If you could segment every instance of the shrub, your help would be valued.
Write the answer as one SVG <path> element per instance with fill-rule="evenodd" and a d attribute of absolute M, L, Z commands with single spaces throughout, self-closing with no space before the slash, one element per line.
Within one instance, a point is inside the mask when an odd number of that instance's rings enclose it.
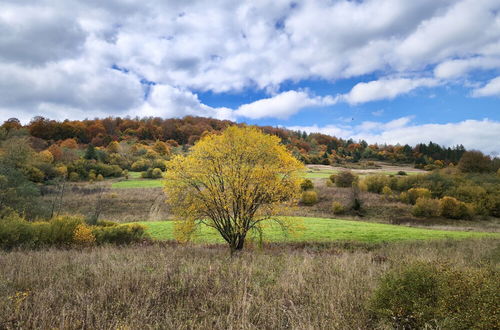
<path fill-rule="evenodd" d="M 490 156 L 485 156 L 482 152 L 471 150 L 473 151 L 468 151 L 463 154 L 458 164 L 458 168 L 463 172 L 475 172 L 479 173 L 488 172 L 493 169 L 492 164 L 493 166 Z"/>
<path fill-rule="evenodd" d="M 332 210 L 333 214 L 343 214 L 345 211 L 344 205 L 337 201 L 334 201 L 332 204 Z"/>
<path fill-rule="evenodd" d="M 304 179 L 300 185 L 302 191 L 305 191 L 314 189 L 314 185 L 312 181 L 309 179 Z"/>
<path fill-rule="evenodd" d="M 59 216 L 52 219 L 47 223 L 39 223 L 39 230 L 38 234 L 40 243 L 44 245 L 70 246 L 73 242 L 73 236 L 76 229 L 79 225 L 83 225 L 84 221 L 83 217 L 77 216 Z"/>
<path fill-rule="evenodd" d="M 384 186 L 382 189 L 382 194 L 387 198 L 389 198 L 393 196 L 393 193 L 391 188 L 387 186 Z"/>
<path fill-rule="evenodd" d="M 436 269 L 433 265 L 417 263 L 402 269 L 392 271 L 383 276 L 369 303 L 369 308 L 376 318 L 392 323 L 394 328 L 410 329 L 423 327 L 434 318 L 436 306 L 438 298 L 438 278 Z"/>
<path fill-rule="evenodd" d="M 336 175 L 337 174 L 333 174 L 329 176 L 329 181 L 330 179 L 331 183 L 335 183 Z M 500 176 L 500 172 L 499 170 L 499 174 Z"/>
<path fill-rule="evenodd" d="M 104 179 L 103 175 L 102 174 L 98 174 L 100 175 L 97 175 L 96 180 L 99 181 L 103 181 Z"/>
<path fill-rule="evenodd" d="M 436 217 L 440 215 L 440 204 L 438 200 L 428 198 L 420 197 L 418 198 L 417 198 L 416 202 L 411 211 L 414 216 L 421 217 Z"/>
<path fill-rule="evenodd" d="M 316 192 L 312 190 L 310 190 L 302 192 L 301 201 L 304 205 L 313 205 L 317 203 L 318 199 L 317 193 Z"/>
<path fill-rule="evenodd" d="M 367 191 L 379 194 L 382 192 L 383 187 L 388 185 L 389 183 L 389 179 L 387 176 L 383 175 L 371 175 L 362 180 L 366 183 L 367 189 Z"/>
<path fill-rule="evenodd" d="M 139 159 L 131 165 L 131 170 L 134 171 L 145 171 L 150 167 L 152 166 L 152 162 L 150 160 L 144 159 Z"/>
<path fill-rule="evenodd" d="M 408 174 L 404 171 L 399 171 L 398 170 L 397 175 L 401 176 L 405 176 Z"/>
<path fill-rule="evenodd" d="M 415 204 L 417 199 L 420 198 L 431 198 L 431 192 L 426 188 L 412 188 L 408 190 L 408 203 L 413 204 Z"/>
<path fill-rule="evenodd" d="M 458 201 L 455 197 L 444 196 L 440 201 L 440 212 L 441 216 L 452 219 L 463 219 L 468 217 L 471 215 L 468 206 L 464 202 Z"/>
<path fill-rule="evenodd" d="M 352 172 L 348 171 L 342 171 L 336 175 L 335 179 L 335 183 L 337 187 L 351 187 L 353 183 L 356 179 L 357 178 Z"/>
<path fill-rule="evenodd" d="M 463 329 L 490 329 L 495 328 L 499 321 L 499 314 L 492 312 L 498 309 L 498 293 L 500 289 L 499 273 L 495 270 L 470 268 L 452 268 L 425 263 L 415 263 L 388 273 L 380 280 L 379 285 L 369 302 L 369 309 L 375 318 L 392 324 L 394 328 L 405 329 L 424 328 Z"/>
<path fill-rule="evenodd" d="M 35 233 L 32 227 L 29 222 L 23 219 L 16 214 L 12 213 L 5 217 L 0 219 L 0 247 L 3 249 L 11 249 L 22 245 L 25 246 L 31 246 L 35 244 Z"/>
<path fill-rule="evenodd" d="M 152 171 L 151 177 L 155 179 L 160 178 L 162 178 L 163 174 L 161 169 L 159 168 L 154 168 Z"/>
<path fill-rule="evenodd" d="M 94 244 L 96 240 L 91 228 L 85 224 L 81 224 L 76 227 L 76 228 L 73 234 L 73 242 L 78 245 L 83 246 L 90 246 Z"/>
<path fill-rule="evenodd" d="M 126 225 L 119 225 L 101 226 L 93 227 L 92 233 L 95 237 L 97 244 L 111 243 L 114 244 L 128 244 L 141 241 L 148 238 L 148 236 L 145 231 L 145 227 L 141 225 L 137 224 L 128 224 Z"/>
<path fill-rule="evenodd" d="M 73 182 L 75 182 L 79 180 L 79 176 L 78 173 L 74 172 L 71 172 L 69 175 L 69 180 Z"/>

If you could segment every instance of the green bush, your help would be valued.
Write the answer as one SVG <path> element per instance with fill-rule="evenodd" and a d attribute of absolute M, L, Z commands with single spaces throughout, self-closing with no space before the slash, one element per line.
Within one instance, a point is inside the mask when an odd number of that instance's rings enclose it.
<path fill-rule="evenodd" d="M 338 187 L 351 187 L 353 182 L 355 181 L 357 177 L 351 172 L 349 171 L 342 171 L 336 175 L 335 180 L 335 185 Z"/>
<path fill-rule="evenodd" d="M 77 228 L 85 227 L 90 229 L 95 239 L 97 244 L 109 243 L 116 244 L 128 244 L 141 241 L 149 238 L 145 231 L 145 227 L 138 224 L 122 225 L 107 221 L 98 221 L 96 226 L 86 226 L 83 217 L 77 216 L 59 216 L 47 222 L 29 222 L 14 213 L 12 213 L 0 219 L 0 248 L 6 250 L 18 247 L 25 248 L 37 248 L 47 246 L 69 247 L 75 244 L 75 238 L 81 238 L 81 236 L 75 235 Z"/>
<path fill-rule="evenodd" d="M 302 191 L 305 191 L 314 189 L 314 185 L 312 181 L 309 179 L 304 179 L 300 185 Z"/>
<path fill-rule="evenodd" d="M 444 196 L 440 201 L 440 212 L 441 216 L 452 219 L 462 219 L 467 218 L 471 216 L 471 211 L 467 205 L 463 202 L 459 201 L 454 197 Z"/>
<path fill-rule="evenodd" d="M 329 179 L 331 183 L 335 183 L 336 175 L 337 174 L 331 174 L 329 177 Z"/>
<path fill-rule="evenodd" d="M 75 230 L 77 226 L 85 222 L 83 217 L 77 216 L 59 216 L 52 219 L 48 222 L 38 222 L 38 233 L 39 243 L 43 245 L 70 246 L 73 241 L 73 235 Z"/>
<path fill-rule="evenodd" d="M 388 186 L 384 186 L 382 189 L 382 193 L 385 197 L 389 199 L 390 198 L 393 196 L 393 192 L 391 188 Z"/>
<path fill-rule="evenodd" d="M 312 205 L 316 204 L 318 200 L 318 196 L 316 192 L 312 190 L 310 190 L 302 192 L 301 200 L 302 204 L 307 205 Z"/>
<path fill-rule="evenodd" d="M 337 215 L 338 214 L 343 214 L 345 212 L 345 208 L 342 203 L 338 202 L 339 201 L 334 201 L 332 204 L 332 210 L 333 214 Z"/>
<path fill-rule="evenodd" d="M 17 214 L 13 213 L 9 215 L 0 219 L 0 248 L 5 249 L 11 249 L 19 246 L 23 246 L 30 247 L 35 245 L 36 236 L 33 228 L 27 220 L 20 218 Z"/>
<path fill-rule="evenodd" d="M 398 171 L 397 175 L 404 176 L 408 175 L 407 174 L 405 171 Z"/>
<path fill-rule="evenodd" d="M 145 227 L 141 225 L 137 224 L 128 224 L 124 225 L 117 225 L 97 226 L 93 227 L 92 233 L 94 234 L 97 244 L 103 244 L 107 243 L 123 245 L 121 244 L 128 244 L 141 241 L 149 237 L 148 236 L 145 231 Z"/>
<path fill-rule="evenodd" d="M 419 264 L 411 265 L 405 268 L 392 271 L 383 276 L 378 286 L 369 302 L 369 309 L 377 319 L 390 323 L 394 328 L 403 329 L 408 329 L 421 328 L 428 324 L 434 319 L 436 307 L 438 300 L 438 286 L 439 280 L 437 271 L 435 266 L 428 264 Z"/>
<path fill-rule="evenodd" d="M 431 192 L 428 190 L 430 189 L 422 188 L 412 188 L 407 191 L 408 195 L 408 203 L 413 204 L 415 204 L 417 199 L 420 198 L 431 198 Z"/>
<path fill-rule="evenodd" d="M 499 314 L 495 312 L 499 309 L 498 292 L 500 292 L 500 279 L 498 270 L 467 268 L 452 268 L 445 266 L 438 266 L 428 263 L 415 263 L 402 268 L 391 271 L 381 278 L 379 285 L 369 302 L 369 309 L 376 320 L 391 324 L 393 328 L 403 329 L 430 328 L 453 329 L 491 329 L 496 328 L 500 321 Z"/>
<path fill-rule="evenodd" d="M 417 198 L 416 202 L 411 211 L 414 216 L 421 217 L 436 217 L 440 215 L 440 204 L 438 200 L 428 198 L 420 197 L 418 198 Z"/>
<path fill-rule="evenodd" d="M 389 185 L 389 177 L 388 177 L 384 175 L 369 175 L 364 179 L 367 189 L 368 192 L 376 193 L 378 194 L 382 193 L 382 189 L 386 186 Z"/>

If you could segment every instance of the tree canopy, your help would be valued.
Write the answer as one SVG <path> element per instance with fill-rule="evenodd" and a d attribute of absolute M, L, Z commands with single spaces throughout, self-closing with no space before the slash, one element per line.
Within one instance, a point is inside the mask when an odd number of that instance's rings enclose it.
<path fill-rule="evenodd" d="M 263 221 L 273 219 L 280 205 L 295 201 L 300 191 L 301 179 L 298 172 L 303 168 L 303 164 L 299 161 L 281 144 L 278 137 L 264 134 L 257 127 L 228 127 L 222 134 L 208 134 L 193 146 L 190 153 L 186 156 L 178 155 L 168 162 L 165 190 L 168 204 L 175 215 L 182 221 L 193 224 L 202 223 L 216 229 L 229 245 L 232 252 L 242 249 L 248 232 L 253 229 L 258 230 Z M 183 228 L 193 228 L 189 225 Z"/>

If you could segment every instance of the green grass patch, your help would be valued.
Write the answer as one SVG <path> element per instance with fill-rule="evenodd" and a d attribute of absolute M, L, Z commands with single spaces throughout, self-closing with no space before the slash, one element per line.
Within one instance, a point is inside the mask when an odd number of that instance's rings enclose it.
<path fill-rule="evenodd" d="M 111 187 L 113 188 L 111 189 L 120 189 L 141 188 L 152 188 L 163 187 L 163 180 L 161 179 L 134 179 L 130 180 L 126 180 L 112 183 Z"/>
<path fill-rule="evenodd" d="M 128 173 L 130 178 L 135 179 L 141 178 L 141 173 L 143 172 L 137 172 L 131 171 Z"/>
<path fill-rule="evenodd" d="M 343 241 L 355 241 L 371 243 L 389 242 L 411 240 L 450 239 L 459 239 L 477 237 L 493 237 L 500 238 L 500 233 L 490 233 L 435 230 L 394 225 L 336 219 L 316 218 L 306 218 L 292 217 L 303 229 L 294 234 L 286 235 L 278 225 L 270 225 L 265 229 L 264 236 L 265 241 L 278 242 L 320 242 Z M 152 238 L 159 240 L 170 240 L 174 239 L 173 232 L 173 221 L 156 221 L 154 222 L 138 222 L 145 226 Z M 200 226 L 198 231 L 193 240 L 194 242 L 203 243 L 222 243 L 223 241 L 219 234 L 213 229 L 205 226 Z"/>
<path fill-rule="evenodd" d="M 331 174 L 336 174 L 340 171 L 334 170 L 309 170 L 306 172 L 304 172 L 303 177 L 308 179 L 317 178 L 329 178 Z"/>

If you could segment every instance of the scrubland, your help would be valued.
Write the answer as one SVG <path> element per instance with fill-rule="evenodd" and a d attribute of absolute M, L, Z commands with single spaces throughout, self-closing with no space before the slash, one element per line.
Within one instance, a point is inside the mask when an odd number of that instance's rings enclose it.
<path fill-rule="evenodd" d="M 500 254 L 499 239 L 466 239 L 382 244 L 334 243 L 267 244 L 262 248 L 254 246 L 231 258 L 225 245 L 192 245 L 158 244 L 121 247 L 109 246 L 70 250 L 58 249 L 26 251 L 0 252 L 0 328 L 8 329 L 23 328 L 101 328 L 232 329 L 270 329 L 283 328 L 306 329 L 385 329 L 393 326 L 385 320 L 376 317 L 371 310 L 370 301 L 384 274 L 405 265 L 420 262 L 459 269 L 478 268 L 498 269 Z M 498 309 L 488 311 L 491 322 L 498 321 Z"/>

